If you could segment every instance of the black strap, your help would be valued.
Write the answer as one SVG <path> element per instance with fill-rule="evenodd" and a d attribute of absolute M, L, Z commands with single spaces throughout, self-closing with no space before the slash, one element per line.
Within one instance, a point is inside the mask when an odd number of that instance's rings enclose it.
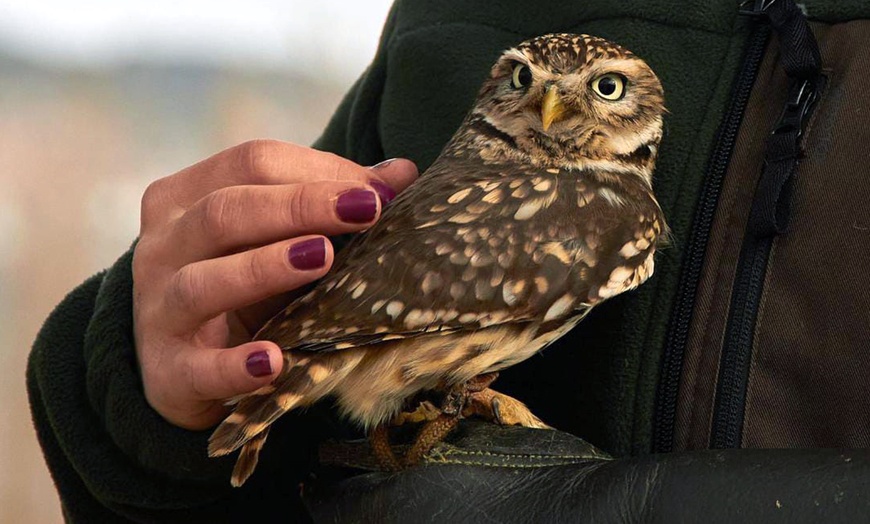
<path fill-rule="evenodd" d="M 756 6 L 761 8 L 760 14 L 768 16 L 772 28 L 778 35 L 780 47 L 780 62 L 789 79 L 789 96 L 785 107 L 767 142 L 764 168 L 755 193 L 749 219 L 747 234 L 760 238 L 775 236 L 784 233 L 789 222 L 792 180 L 802 153 L 800 145 L 802 133 L 822 87 L 821 58 L 817 42 L 803 13 L 793 0 L 756 1 Z"/>
<path fill-rule="evenodd" d="M 778 35 L 780 44 L 780 62 L 790 78 L 811 80 L 817 77 L 821 70 L 821 58 L 817 42 L 807 22 L 805 15 L 793 0 L 780 0 L 771 4 L 767 11 L 771 26 Z"/>

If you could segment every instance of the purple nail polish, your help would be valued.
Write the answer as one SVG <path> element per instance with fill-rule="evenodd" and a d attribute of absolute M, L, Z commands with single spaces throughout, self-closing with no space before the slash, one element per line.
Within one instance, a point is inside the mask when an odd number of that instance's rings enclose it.
<path fill-rule="evenodd" d="M 396 192 L 392 188 L 386 184 L 380 181 L 376 180 L 372 180 L 368 183 L 377 192 L 383 206 L 385 206 L 391 202 L 396 196 Z"/>
<path fill-rule="evenodd" d="M 273 374 L 272 373 L 272 368 L 268 352 L 264 351 L 250 353 L 246 360 L 246 368 L 249 374 L 255 377 L 261 377 Z"/>
<path fill-rule="evenodd" d="M 314 238 L 293 244 L 289 250 L 288 257 L 291 265 L 295 268 L 301 270 L 312 270 L 321 268 L 325 265 L 326 259 L 326 251 L 325 240 L 322 238 Z"/>
<path fill-rule="evenodd" d="M 396 158 L 392 158 L 383 161 L 371 167 L 371 169 L 378 170 L 378 169 L 382 169 L 388 166 L 396 160 L 398 160 Z"/>
<path fill-rule="evenodd" d="M 377 213 L 377 197 L 374 191 L 364 189 L 351 189 L 339 195 L 336 204 L 337 214 L 342 221 L 350 223 L 367 223 L 373 221 Z"/>

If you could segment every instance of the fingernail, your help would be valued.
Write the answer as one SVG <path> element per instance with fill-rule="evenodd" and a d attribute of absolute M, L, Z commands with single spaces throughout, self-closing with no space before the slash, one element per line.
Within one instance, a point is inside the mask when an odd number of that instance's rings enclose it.
<path fill-rule="evenodd" d="M 289 250 L 289 261 L 294 268 L 301 270 L 310 270 L 322 268 L 325 264 L 326 260 L 326 251 L 325 240 L 322 238 L 314 238 L 293 244 Z"/>
<path fill-rule="evenodd" d="M 249 374 L 255 377 L 261 377 L 273 374 L 272 373 L 272 368 L 268 352 L 264 351 L 258 351 L 260 352 L 255 352 L 249 355 L 246 360 L 246 368 Z"/>
<path fill-rule="evenodd" d="M 375 189 L 381 201 L 383 207 L 388 204 L 396 197 L 396 193 L 391 187 L 384 183 L 380 181 L 376 180 L 370 180 L 369 183 L 370 186 Z"/>
<path fill-rule="evenodd" d="M 371 167 L 371 169 L 377 170 L 382 169 L 388 166 L 396 160 L 398 160 L 396 158 L 392 158 L 383 161 Z"/>
<path fill-rule="evenodd" d="M 342 221 L 352 223 L 367 223 L 373 221 L 377 213 L 377 197 L 375 192 L 365 189 L 353 189 L 345 192 L 338 197 L 336 205 L 337 213 Z"/>

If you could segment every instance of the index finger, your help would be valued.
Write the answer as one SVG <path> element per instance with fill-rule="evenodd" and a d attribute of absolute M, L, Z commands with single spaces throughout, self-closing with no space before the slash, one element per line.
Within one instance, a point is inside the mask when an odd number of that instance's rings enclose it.
<path fill-rule="evenodd" d="M 290 143 L 273 140 L 254 140 L 227 149 L 164 179 L 164 183 L 175 204 L 182 209 L 186 209 L 208 194 L 225 187 L 240 185 L 279 185 L 315 181 L 333 181 L 338 180 L 367 182 L 373 178 L 372 170 L 334 154 L 320 151 Z"/>

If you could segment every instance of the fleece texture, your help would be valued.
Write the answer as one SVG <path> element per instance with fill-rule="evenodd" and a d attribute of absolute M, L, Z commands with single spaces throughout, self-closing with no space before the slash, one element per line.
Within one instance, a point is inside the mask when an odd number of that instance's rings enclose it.
<path fill-rule="evenodd" d="M 654 186 L 674 234 L 673 245 L 659 255 L 655 277 L 635 293 L 611 301 L 596 309 L 577 329 L 545 353 L 505 373 L 496 386 L 523 399 L 550 425 L 576 434 L 618 456 L 649 451 L 652 408 L 665 330 L 679 277 L 680 264 L 706 164 L 745 47 L 750 21 L 737 15 L 737 0 L 639 0 L 527 1 L 443 0 L 436 2 L 399 0 L 388 17 L 377 56 L 344 100 L 316 146 L 368 165 L 396 155 L 411 158 L 423 169 L 432 162 L 473 102 L 477 89 L 500 51 L 529 37 L 549 32 L 589 33 L 614 40 L 647 60 L 663 80 L 669 113 Z M 241 490 L 228 488 L 233 457 L 218 460 L 205 457 L 208 432 L 187 432 L 164 421 L 145 401 L 135 356 L 132 328 L 132 249 L 106 271 L 89 279 L 67 297 L 48 318 L 32 349 L 27 378 L 34 423 L 69 522 L 286 521 L 302 515 L 298 497 L 299 483 L 307 474 L 315 443 L 331 430 L 330 414 L 315 410 L 282 418 L 273 431 L 257 472 Z M 868 15 L 860 0 L 821 1 L 806 3 L 811 18 L 831 22 Z"/>

